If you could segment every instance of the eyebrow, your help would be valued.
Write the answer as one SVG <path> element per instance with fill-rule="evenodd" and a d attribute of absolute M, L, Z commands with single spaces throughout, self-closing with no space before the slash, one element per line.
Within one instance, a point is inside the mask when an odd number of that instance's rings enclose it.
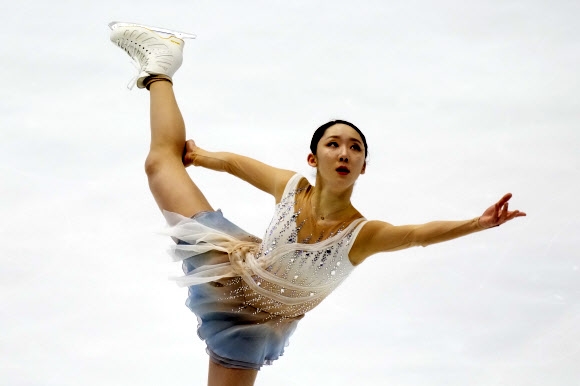
<path fill-rule="evenodd" d="M 342 138 L 339 136 L 333 135 L 328 137 L 327 136 L 327 140 L 334 139 L 338 139 Z M 362 144 L 363 143 L 359 140 L 353 137 L 350 137 L 349 140 L 356 142 L 360 144 Z"/>

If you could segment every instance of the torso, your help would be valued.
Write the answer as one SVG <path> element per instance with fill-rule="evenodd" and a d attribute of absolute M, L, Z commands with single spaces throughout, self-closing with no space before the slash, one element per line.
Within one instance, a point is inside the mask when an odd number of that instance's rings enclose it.
<path fill-rule="evenodd" d="M 311 200 L 313 191 L 313 187 L 306 178 L 302 178 L 296 187 L 301 190 L 296 195 L 296 203 L 295 210 L 300 212 L 298 217 L 296 223 L 301 225 L 298 234 L 298 240 L 303 243 L 311 243 L 318 242 L 334 235 L 339 231 L 345 228 L 355 220 L 365 218 L 359 211 L 354 208 L 342 218 L 337 220 L 316 218 L 311 209 L 312 207 Z M 359 264 L 370 255 L 366 247 L 372 234 L 371 228 L 365 224 L 358 234 L 349 252 L 349 259 L 354 267 Z"/>
<path fill-rule="evenodd" d="M 257 254 L 267 274 L 257 276 L 252 280 L 256 285 L 257 295 L 263 294 L 273 302 L 266 308 L 263 300 L 255 299 L 261 309 L 287 315 L 296 315 L 304 313 L 315 306 L 336 288 L 352 271 L 354 267 L 349 258 L 349 252 L 361 226 L 362 217 L 358 211 L 339 221 L 312 221 L 309 197 L 312 187 L 306 179 L 296 176 L 289 183 L 281 200 L 276 206 L 276 212 L 265 234 Z M 301 299 L 295 306 L 290 305 L 293 301 Z"/>

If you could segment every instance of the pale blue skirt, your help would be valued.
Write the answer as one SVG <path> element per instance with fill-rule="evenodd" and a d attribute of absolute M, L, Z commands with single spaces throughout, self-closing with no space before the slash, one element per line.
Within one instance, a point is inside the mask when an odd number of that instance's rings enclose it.
<path fill-rule="evenodd" d="M 226 367 L 244 369 L 258 369 L 265 364 L 269 365 L 283 354 L 291 336 L 302 316 L 291 318 L 277 316 L 245 304 L 244 281 L 239 277 L 221 279 L 218 281 L 190 286 L 186 306 L 196 314 L 199 322 L 197 330 L 199 337 L 207 344 L 207 351 L 213 361 Z M 228 234 L 242 241 L 257 241 L 256 237 L 246 232 L 222 216 L 221 209 L 214 212 L 200 212 L 193 219 L 206 226 Z M 229 262 L 228 253 L 214 250 L 209 251 L 183 260 L 183 269 L 186 274 L 204 265 L 219 264 Z M 185 243 L 177 240 L 178 244 Z"/>

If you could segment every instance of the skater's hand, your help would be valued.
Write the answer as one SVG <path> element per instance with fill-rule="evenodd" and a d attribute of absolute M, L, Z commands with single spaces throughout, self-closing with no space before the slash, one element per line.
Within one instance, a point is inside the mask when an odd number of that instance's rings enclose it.
<path fill-rule="evenodd" d="M 182 161 L 184 165 L 186 168 L 192 165 L 198 148 L 194 141 L 192 140 L 187 140 L 185 144 L 183 152 Z"/>
<path fill-rule="evenodd" d="M 482 215 L 479 219 L 479 225 L 484 228 L 488 228 L 498 226 L 517 217 L 526 216 L 526 213 L 522 212 L 518 210 L 512 211 L 508 211 L 508 202 L 512 195 L 511 193 L 507 193 L 496 203 L 488 208 Z"/>

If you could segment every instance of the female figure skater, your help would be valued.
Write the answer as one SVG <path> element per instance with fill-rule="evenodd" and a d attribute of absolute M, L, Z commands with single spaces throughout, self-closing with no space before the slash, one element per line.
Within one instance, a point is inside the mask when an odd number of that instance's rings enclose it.
<path fill-rule="evenodd" d="M 151 146 L 145 165 L 151 192 L 170 225 L 168 233 L 175 241 L 174 258 L 182 261 L 185 276 L 177 280 L 190 289 L 186 305 L 199 317 L 198 335 L 206 342 L 209 356 L 209 385 L 253 385 L 261 365 L 270 364 L 280 356 L 299 320 L 338 286 L 357 265 L 373 254 L 446 241 L 499 225 L 525 214 L 519 211 L 508 211 L 508 204 L 511 194 L 507 194 L 478 217 L 463 221 L 439 221 L 418 225 L 395 226 L 381 221 L 367 221 L 351 203 L 350 199 L 356 179 L 365 172 L 368 147 L 363 133 L 354 125 L 345 121 L 332 121 L 320 127 L 313 136 L 307 161 L 317 172 L 315 186 L 293 171 L 276 168 L 237 154 L 207 151 L 186 140 L 184 123 L 172 89 L 172 78 L 182 61 L 183 39 L 193 35 L 128 23 L 111 23 L 111 40 L 130 55 L 139 64 L 140 72 L 134 81 L 138 87 L 150 89 Z M 186 172 L 186 167 L 191 165 L 227 172 L 272 195 L 276 203 L 274 216 L 262 240 L 244 231 L 224 218 L 221 211 L 214 209 Z"/>

